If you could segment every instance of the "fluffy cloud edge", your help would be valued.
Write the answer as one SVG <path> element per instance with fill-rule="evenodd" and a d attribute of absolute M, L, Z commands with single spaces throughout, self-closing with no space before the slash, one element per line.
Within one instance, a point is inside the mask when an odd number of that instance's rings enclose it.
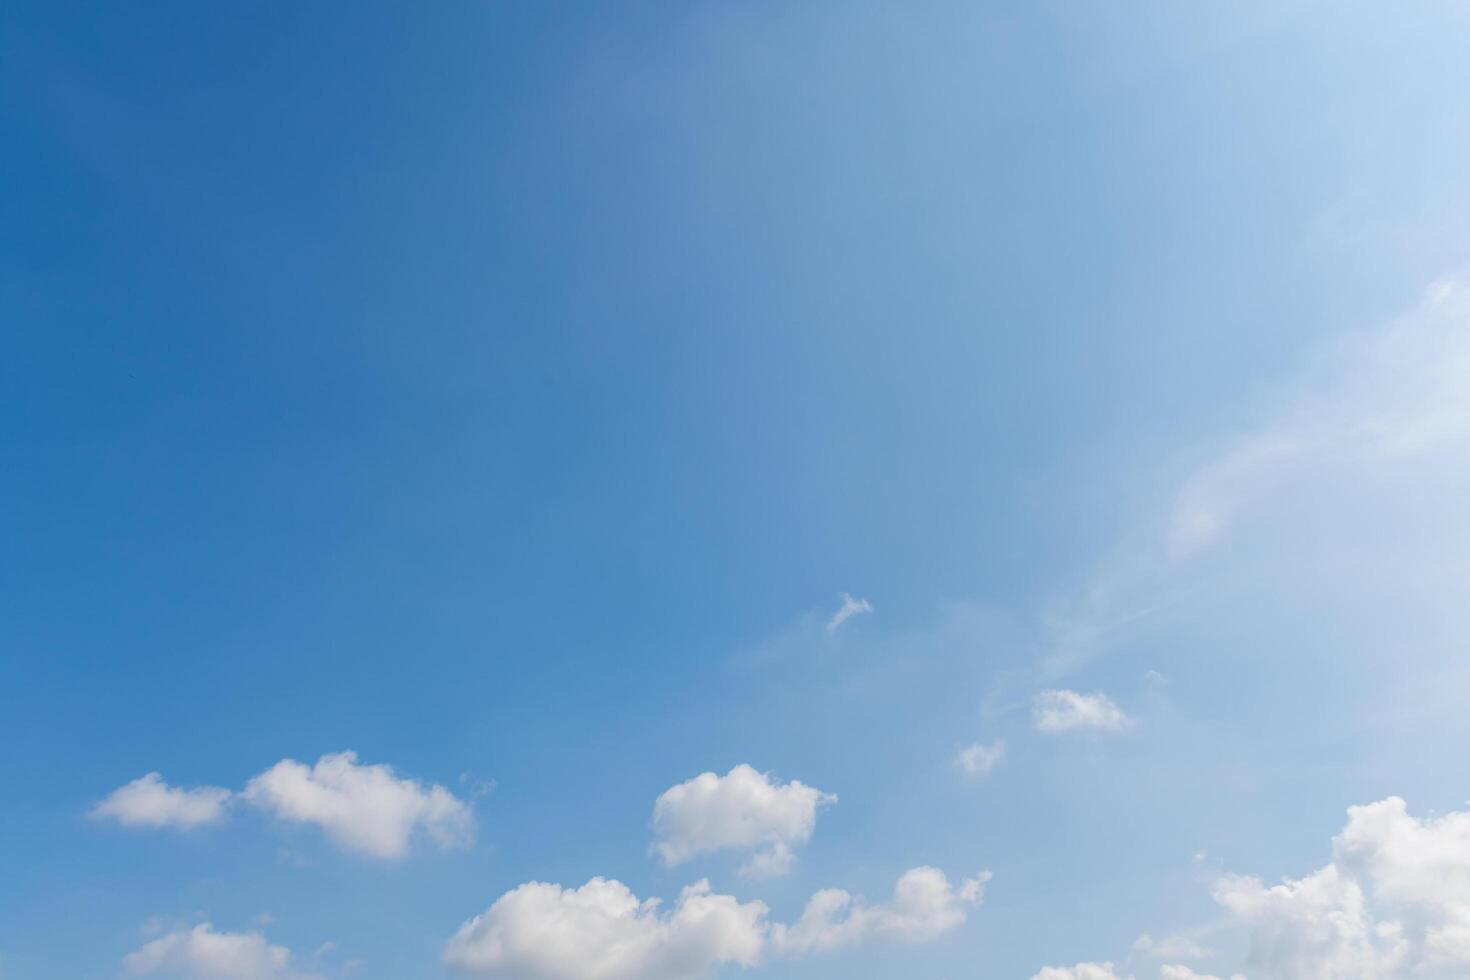
<path fill-rule="evenodd" d="M 814 832 L 820 810 L 837 802 L 838 797 L 795 780 L 784 783 L 742 762 L 723 776 L 708 771 L 667 789 L 656 798 L 651 823 L 654 837 L 649 849 L 669 868 L 700 856 L 726 851 L 755 852 L 741 868 L 742 875 L 753 879 L 786 873 L 795 862 L 795 849 L 807 843 Z"/>
<path fill-rule="evenodd" d="M 920 943 L 952 930 L 966 920 L 969 907 L 981 901 L 988 871 L 953 886 L 938 869 L 923 867 L 908 870 L 898 879 L 891 900 L 872 907 L 835 888 L 813 894 L 797 924 L 770 924 L 766 904 L 714 893 L 705 879 L 683 890 L 671 909 L 662 912 L 659 899 L 640 900 L 624 883 L 598 877 L 575 889 L 544 882 L 527 882 L 503 894 L 484 912 L 465 922 L 446 944 L 441 958 L 447 967 L 467 975 L 496 980 L 690 980 L 732 963 L 748 967 L 878 940 Z"/>
<path fill-rule="evenodd" d="M 225 789 L 211 786 L 184 788 L 169 785 L 158 771 L 153 771 L 118 788 L 89 809 L 91 819 L 111 821 L 129 827 L 141 828 L 191 830 L 223 821 L 233 793 Z"/>

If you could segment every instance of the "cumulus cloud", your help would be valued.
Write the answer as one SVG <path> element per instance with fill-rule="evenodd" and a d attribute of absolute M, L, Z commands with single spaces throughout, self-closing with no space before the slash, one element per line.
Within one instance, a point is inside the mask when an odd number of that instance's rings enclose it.
<path fill-rule="evenodd" d="M 399 777 L 390 766 L 360 764 L 354 751 L 324 755 L 311 767 L 290 759 L 284 760 L 251 780 L 240 797 L 287 822 L 315 824 L 339 847 L 385 860 L 405 857 L 414 839 L 424 836 L 443 849 L 466 845 L 472 840 L 476 826 L 469 806 L 440 785 L 424 785 L 412 779 Z"/>
<path fill-rule="evenodd" d="M 1097 963 L 1083 962 L 1070 967 L 1044 967 L 1037 973 L 1032 976 L 1031 980 L 1122 980 L 1115 972 L 1112 962 Z"/>
<path fill-rule="evenodd" d="M 1403 799 L 1391 797 L 1378 802 L 1349 808 L 1346 826 L 1332 841 L 1332 861 L 1305 876 L 1269 884 L 1254 875 L 1223 874 L 1214 881 L 1212 895 L 1228 917 L 1219 928 L 1242 928 L 1249 945 L 1246 966 L 1253 980 L 1406 980 L 1410 978 L 1458 978 L 1470 975 L 1470 811 L 1423 818 L 1411 816 Z M 1115 980 L 1109 964 L 1083 964 L 1067 968 L 1051 967 L 1032 980 Z M 1161 959 L 1210 954 L 1187 940 L 1154 942 L 1145 935 L 1134 949 Z M 1177 963 L 1160 966 L 1160 980 L 1221 980 Z"/>
<path fill-rule="evenodd" d="M 756 850 L 741 870 L 747 877 L 768 877 L 786 872 L 795 861 L 794 848 L 808 842 L 813 832 L 820 807 L 837 802 L 837 797 L 794 780 L 783 784 L 743 763 L 722 777 L 710 771 L 668 789 L 656 799 L 652 820 L 654 839 L 652 849 L 667 866 L 675 866 L 696 856 L 724 850 Z"/>
<path fill-rule="evenodd" d="M 663 913 L 658 899 L 640 900 L 621 882 L 596 877 L 578 889 L 540 882 L 526 883 L 501 896 L 487 911 L 463 924 L 444 949 L 443 962 L 454 970 L 491 980 L 699 980 L 726 963 L 753 967 L 773 957 L 792 957 L 880 939 L 914 942 L 930 939 L 963 923 L 969 906 L 979 903 L 988 872 L 954 887 L 934 868 L 914 868 L 900 878 L 889 903 L 869 908 L 841 890 L 824 890 L 813 896 L 797 924 L 770 924 L 766 904 L 712 892 L 706 880 L 684 889 L 673 908 Z"/>
<path fill-rule="evenodd" d="M 207 922 L 190 928 L 174 931 L 153 940 L 123 958 L 123 969 L 129 976 L 156 976 L 180 978 L 187 980 L 310 980 L 309 975 L 292 969 L 292 954 L 285 947 L 270 945 L 262 934 L 257 932 L 241 933 L 218 932 Z"/>
<path fill-rule="evenodd" d="M 1130 720 L 1114 702 L 1102 693 L 1084 694 L 1069 690 L 1045 690 L 1037 695 L 1033 703 L 1033 716 L 1037 730 L 1046 734 L 1058 734 L 1073 731 L 1117 732 L 1129 726 Z"/>
<path fill-rule="evenodd" d="M 1161 965 L 1159 974 L 1160 980 L 1225 980 L 1215 975 L 1199 974 L 1186 965 Z M 1234 974 L 1229 980 L 1246 980 L 1241 974 Z"/>
<path fill-rule="evenodd" d="M 207 786 L 187 789 L 169 786 L 158 772 L 151 772 L 115 790 L 91 809 L 91 816 L 96 819 L 107 819 L 132 827 L 191 829 L 218 822 L 224 818 L 231 793 L 223 788 Z"/>
<path fill-rule="evenodd" d="M 535 882 L 522 885 L 500 897 L 487 911 L 465 923 L 448 943 L 442 959 L 450 967 L 476 976 L 506 980 L 694 980 L 725 962 L 751 966 L 758 962 L 766 944 L 767 907 L 759 901 L 741 903 L 732 896 L 713 894 L 704 880 L 683 890 L 672 911 L 661 915 L 657 898 L 641 901 L 620 881 L 595 878 L 579 888 L 564 889 L 554 884 Z"/>
<path fill-rule="evenodd" d="M 841 604 L 827 622 L 825 628 L 827 633 L 834 633 L 848 620 L 854 616 L 873 613 L 873 608 L 867 599 L 855 599 L 847 593 L 840 593 Z"/>
<path fill-rule="evenodd" d="M 1215 884 L 1214 897 L 1231 916 L 1251 931 L 1250 967 L 1266 978 L 1393 977 L 1413 975 L 1463 975 L 1470 970 L 1470 812 L 1454 812 L 1438 818 L 1413 818 L 1401 798 L 1394 797 L 1349 809 L 1347 825 L 1333 841 L 1333 861 L 1309 875 L 1270 886 L 1255 877 L 1226 875 Z"/>
<path fill-rule="evenodd" d="M 866 906 L 841 889 L 825 889 L 812 896 L 795 925 L 776 925 L 772 931 L 772 946 L 786 955 L 846 947 L 875 938 L 913 942 L 929 940 L 964 923 L 970 907 L 982 901 L 984 885 L 991 875 L 986 871 L 953 887 L 943 872 L 931 867 L 918 867 L 905 872 L 896 883 L 891 900 L 878 906 Z"/>
<path fill-rule="evenodd" d="M 956 765 L 967 774 L 980 775 L 989 773 L 1004 758 L 1004 743 L 999 741 L 991 745 L 977 743 L 963 749 L 956 758 Z"/>

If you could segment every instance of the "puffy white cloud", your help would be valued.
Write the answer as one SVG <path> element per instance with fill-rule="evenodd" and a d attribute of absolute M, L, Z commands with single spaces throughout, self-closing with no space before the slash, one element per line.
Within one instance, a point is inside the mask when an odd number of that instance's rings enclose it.
<path fill-rule="evenodd" d="M 318 825 L 337 846 L 388 860 L 403 857 L 416 837 L 423 835 L 442 848 L 466 845 L 472 840 L 475 827 L 470 807 L 440 785 L 425 786 L 412 779 L 398 777 L 390 766 L 359 764 L 353 751 L 324 755 L 311 767 L 287 758 L 251 780 L 241 796 L 246 801 L 267 810 L 283 821 Z"/>
<path fill-rule="evenodd" d="M 873 608 L 867 599 L 855 599 L 847 593 L 840 593 L 841 604 L 827 622 L 825 628 L 827 633 L 834 633 L 848 620 L 856 615 L 872 614 Z"/>
<path fill-rule="evenodd" d="M 241 933 L 217 932 L 208 922 L 190 928 L 174 931 L 153 940 L 123 958 L 122 965 L 128 975 L 174 977 L 186 980 L 308 980 L 308 975 L 291 969 L 291 952 L 285 947 L 270 945 L 262 934 L 257 932 Z"/>
<path fill-rule="evenodd" d="M 1225 876 L 1215 885 L 1215 899 L 1251 932 L 1250 966 L 1265 977 L 1313 980 L 1342 977 L 1393 977 L 1413 975 L 1463 975 L 1470 970 L 1470 813 L 1456 812 L 1437 818 L 1420 819 L 1409 815 L 1403 799 L 1395 797 L 1349 809 L 1347 825 L 1333 841 L 1333 861 L 1307 877 L 1270 886 L 1253 877 Z"/>
<path fill-rule="evenodd" d="M 1032 976 L 1031 980 L 1122 980 L 1115 972 L 1112 962 L 1097 963 L 1083 962 L 1070 967 L 1044 967 L 1037 973 Z"/>
<path fill-rule="evenodd" d="M 1330 866 L 1303 878 L 1267 887 L 1259 878 L 1226 875 L 1214 886 L 1214 897 L 1234 918 L 1251 928 L 1250 964 L 1267 977 L 1289 977 L 1298 980 L 1328 980 L 1345 977 L 1373 977 L 1392 972 L 1394 952 L 1385 957 L 1377 947 L 1371 921 L 1366 912 L 1364 895 L 1358 883 Z"/>
<path fill-rule="evenodd" d="M 965 772 L 972 775 L 988 774 L 1004 757 L 1004 743 L 998 741 L 991 745 L 977 743 L 963 749 L 956 758 L 956 764 Z"/>
<path fill-rule="evenodd" d="M 980 901 L 988 872 L 952 888 L 944 874 L 933 868 L 914 868 L 900 877 L 890 902 L 873 908 L 857 902 L 843 890 L 824 890 L 813 895 L 798 923 L 790 926 L 769 923 L 766 904 L 713 893 L 705 880 L 683 890 L 672 911 L 661 913 L 659 899 L 640 900 L 619 881 L 596 878 L 574 890 L 538 881 L 524 884 L 501 896 L 487 911 L 463 924 L 447 944 L 442 959 L 452 969 L 492 980 L 698 980 L 725 963 L 753 966 L 772 956 L 791 957 L 843 947 L 870 940 L 924 941 L 954 928 L 966 919 L 968 907 Z"/>
<path fill-rule="evenodd" d="M 442 959 L 450 967 L 476 976 L 506 980 L 694 980 L 726 962 L 751 966 L 759 961 L 767 940 L 766 906 L 758 901 L 741 903 L 731 896 L 712 894 L 706 881 L 684 889 L 672 912 L 660 915 L 657 898 L 641 901 L 622 883 L 597 877 L 577 889 L 564 889 L 554 884 L 535 882 L 522 885 L 500 897 L 487 911 L 465 923 L 448 943 Z"/>
<path fill-rule="evenodd" d="M 1369 882 L 1377 911 L 1400 922 L 1414 962 L 1434 969 L 1443 966 L 1470 968 L 1470 812 L 1453 812 L 1438 818 L 1418 819 L 1409 815 L 1404 799 L 1392 797 L 1376 803 L 1350 808 L 1348 824 L 1334 841 L 1334 864 L 1360 880 Z"/>
<path fill-rule="evenodd" d="M 1069 690 L 1043 690 L 1033 701 L 1033 715 L 1036 729 L 1045 734 L 1057 734 L 1074 731 L 1117 732 L 1129 726 L 1130 720 L 1114 702 L 1102 693 L 1084 694 Z"/>
<path fill-rule="evenodd" d="M 1225 979 L 1214 975 L 1199 974 L 1187 966 L 1177 965 L 1161 965 L 1159 975 L 1161 980 L 1223 980 Z M 1234 974 L 1229 980 L 1246 980 L 1241 974 Z"/>
<path fill-rule="evenodd" d="M 984 885 L 991 875 L 987 872 L 961 882 L 958 888 L 952 886 L 943 872 L 931 867 L 918 867 L 905 872 L 896 883 L 891 900 L 883 905 L 867 906 L 855 900 L 846 890 L 826 889 L 813 894 L 796 924 L 773 926 L 772 947 L 786 955 L 842 948 L 874 938 L 912 942 L 928 940 L 950 930 L 964 922 L 969 908 L 982 900 Z"/>
<path fill-rule="evenodd" d="M 795 860 L 793 849 L 811 839 L 819 808 L 837 801 L 837 797 L 796 781 L 782 784 L 742 763 L 722 777 L 710 771 L 668 789 L 656 799 L 652 820 L 654 839 L 652 850 L 670 867 L 702 854 L 725 850 L 759 850 L 741 870 L 748 877 L 765 877 L 786 872 Z"/>
<path fill-rule="evenodd" d="M 151 772 L 115 790 L 91 809 L 93 818 L 113 820 L 124 825 L 138 827 L 191 829 L 224 819 L 231 793 L 225 789 L 207 786 L 187 789 L 169 786 L 158 772 Z"/>
<path fill-rule="evenodd" d="M 1458 979 L 1470 975 L 1470 812 L 1460 811 L 1423 819 L 1410 815 L 1402 798 L 1390 797 L 1378 802 L 1349 808 L 1346 826 L 1333 840 L 1331 862 L 1307 875 L 1270 885 L 1255 876 L 1224 874 L 1215 880 L 1211 893 L 1229 917 L 1220 928 L 1243 927 L 1249 940 L 1248 969 L 1253 980 L 1406 980 L 1412 978 Z M 1160 959 L 1195 958 L 1211 955 L 1189 940 L 1176 937 L 1156 942 L 1145 935 L 1135 943 L 1134 950 Z M 1032 980 L 1115 980 L 1109 963 L 1046 969 Z M 1160 966 L 1160 980 L 1221 980 L 1178 963 Z"/>

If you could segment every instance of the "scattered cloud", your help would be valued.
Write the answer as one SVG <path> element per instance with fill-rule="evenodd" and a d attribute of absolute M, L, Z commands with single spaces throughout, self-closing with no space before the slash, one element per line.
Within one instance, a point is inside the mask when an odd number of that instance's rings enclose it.
<path fill-rule="evenodd" d="M 905 872 L 896 883 L 892 897 L 885 905 L 867 906 L 842 889 L 824 889 L 811 896 L 799 920 L 791 926 L 775 925 L 772 931 L 772 945 L 778 952 L 789 955 L 840 948 L 876 939 L 916 942 L 931 939 L 965 922 L 969 907 L 979 903 L 990 874 L 986 871 L 953 887 L 943 872 L 931 867 L 918 867 Z"/>
<path fill-rule="evenodd" d="M 151 941 L 122 959 L 123 970 L 130 976 L 159 976 L 180 978 L 187 980 L 311 980 L 308 974 L 294 971 L 291 952 L 284 947 L 269 944 L 263 934 L 256 932 L 240 933 L 218 932 L 207 922 L 190 928 L 176 930 Z"/>
<path fill-rule="evenodd" d="M 1176 965 L 1161 965 L 1159 975 L 1161 980 L 1226 980 L 1214 975 L 1201 974 L 1196 972 L 1187 966 L 1175 964 Z M 1234 974 L 1229 980 L 1245 980 L 1244 975 Z"/>
<path fill-rule="evenodd" d="M 1084 694 L 1069 690 L 1054 689 L 1043 691 L 1033 701 L 1033 714 L 1036 729 L 1045 734 L 1059 734 L 1074 731 L 1117 732 L 1129 726 L 1131 721 L 1114 702 L 1102 693 Z"/>
<path fill-rule="evenodd" d="M 1470 975 L 1470 811 L 1459 811 L 1436 817 L 1414 818 L 1401 798 L 1393 797 L 1349 809 L 1346 827 L 1332 840 L 1332 861 L 1308 875 L 1269 884 L 1254 876 L 1226 874 L 1215 879 L 1211 893 L 1228 918 L 1216 928 L 1243 930 L 1250 946 L 1245 966 L 1254 980 L 1406 980 L 1411 977 L 1459 977 Z M 1188 940 L 1173 939 L 1156 942 L 1144 936 L 1135 945 L 1135 951 L 1159 958 L 1199 958 L 1211 955 Z M 1117 980 L 1108 963 L 1042 970 L 1032 980 Z M 1160 967 L 1160 980 L 1222 980 L 1173 963 Z"/>
<path fill-rule="evenodd" d="M 1032 976 L 1031 980 L 1121 980 L 1111 962 L 1098 963 L 1085 962 L 1069 967 L 1044 967 L 1037 973 Z"/>
<path fill-rule="evenodd" d="M 1322 978 L 1342 976 L 1394 977 L 1449 971 L 1462 976 L 1470 967 L 1470 812 L 1454 812 L 1442 817 L 1420 819 L 1409 815 L 1403 799 L 1392 797 L 1378 802 L 1349 808 L 1347 825 L 1333 841 L 1333 861 L 1305 877 L 1268 886 L 1256 877 L 1228 875 L 1216 881 L 1214 898 L 1235 920 L 1248 928 L 1251 938 L 1250 968 L 1267 978 Z"/>
<path fill-rule="evenodd" d="M 834 633 L 853 616 L 873 613 L 873 608 L 867 599 L 855 599 L 847 593 L 840 593 L 841 604 L 827 622 L 825 628 L 828 634 Z"/>
<path fill-rule="evenodd" d="M 284 760 L 252 779 L 240 797 L 287 822 L 315 824 L 339 847 L 382 859 L 404 858 L 415 838 L 425 837 L 443 849 L 467 845 L 474 837 L 475 823 L 469 806 L 440 785 L 424 785 L 412 779 L 398 777 L 390 766 L 360 764 L 352 751 L 324 755 L 311 767 L 290 759 Z"/>
<path fill-rule="evenodd" d="M 527 882 L 501 896 L 487 911 L 464 923 L 444 948 L 443 961 L 451 969 L 491 980 L 699 980 L 726 963 L 754 967 L 773 957 L 792 957 L 880 939 L 914 942 L 930 939 L 965 922 L 968 907 L 979 902 L 988 872 L 953 887 L 940 870 L 916 867 L 900 877 L 890 902 L 872 908 L 854 900 L 847 892 L 833 889 L 815 893 L 796 925 L 769 924 L 766 904 L 714 893 L 706 880 L 684 889 L 671 911 L 661 912 L 659 899 L 640 900 L 623 883 L 598 877 L 571 890 L 547 882 Z"/>
<path fill-rule="evenodd" d="M 189 830 L 224 820 L 231 794 L 228 790 L 209 786 L 188 789 L 169 786 L 158 772 L 151 772 L 115 790 L 91 809 L 92 818 L 116 821 L 124 826 Z"/>
<path fill-rule="evenodd" d="M 1001 740 L 989 745 L 977 743 L 962 749 L 956 758 L 956 765 L 967 774 L 978 775 L 988 774 L 1003 760 L 1006 748 Z"/>
<path fill-rule="evenodd" d="M 795 861 L 794 849 L 810 840 L 820 808 L 837 802 L 837 797 L 794 780 L 783 784 L 743 763 L 722 777 L 710 771 L 668 789 L 656 799 L 652 820 L 654 839 L 652 849 L 668 867 L 676 866 L 696 856 L 726 850 L 755 850 L 741 871 L 748 877 L 768 877 L 785 873 Z"/>
<path fill-rule="evenodd" d="M 683 890 L 672 911 L 661 915 L 656 899 L 641 901 L 619 881 L 596 878 L 573 890 L 542 882 L 525 883 L 500 897 L 487 911 L 465 923 L 448 943 L 443 956 L 446 966 L 475 976 L 508 980 L 688 980 L 706 975 L 721 963 L 757 964 L 766 944 L 767 907 L 759 901 L 741 903 L 732 896 L 713 894 L 704 880 Z"/>

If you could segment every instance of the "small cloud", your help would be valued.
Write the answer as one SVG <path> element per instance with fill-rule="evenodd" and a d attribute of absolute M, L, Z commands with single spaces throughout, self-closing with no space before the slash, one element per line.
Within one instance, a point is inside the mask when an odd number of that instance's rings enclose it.
<path fill-rule="evenodd" d="M 1069 690 L 1046 690 L 1037 695 L 1032 709 L 1037 730 L 1045 734 L 1058 734 L 1073 731 L 1116 732 L 1129 727 L 1131 721 L 1113 701 L 1102 693 L 1084 694 Z"/>
<path fill-rule="evenodd" d="M 896 883 L 891 900 L 875 907 L 861 902 L 842 889 L 823 889 L 812 896 L 798 921 L 790 926 L 778 924 L 772 928 L 771 943 L 776 951 L 786 956 L 837 949 L 877 939 L 909 943 L 928 941 L 964 923 L 971 907 L 980 903 L 991 874 L 987 870 L 954 886 L 937 867 L 916 867 L 904 873 Z"/>
<path fill-rule="evenodd" d="M 1004 742 L 998 741 L 991 745 L 976 743 L 960 751 L 955 761 L 961 770 L 968 774 L 981 775 L 989 773 L 1004 757 Z"/>
<path fill-rule="evenodd" d="M 1069 967 L 1044 967 L 1030 979 L 1032 980 L 1124 980 L 1115 972 L 1113 962 L 1083 962 Z"/>
<path fill-rule="evenodd" d="M 749 878 L 771 877 L 787 872 L 795 861 L 794 848 L 810 840 L 820 808 L 837 802 L 837 797 L 796 781 L 781 783 L 743 763 L 721 777 L 710 771 L 667 789 L 656 801 L 652 821 L 655 838 L 652 849 L 670 868 L 699 855 L 729 850 L 755 851 L 740 871 Z"/>
<path fill-rule="evenodd" d="M 231 794 L 228 790 L 208 786 L 189 789 L 169 786 L 158 772 L 151 772 L 115 790 L 91 809 L 90 814 L 94 819 L 111 820 L 128 827 L 166 828 L 189 830 L 222 820 Z"/>
<path fill-rule="evenodd" d="M 469 845 L 474 836 L 475 822 L 469 805 L 438 784 L 426 786 L 413 779 L 398 776 L 391 766 L 360 764 L 354 751 L 324 755 L 311 767 L 288 758 L 251 780 L 240 798 L 272 813 L 281 821 L 315 824 L 339 847 L 383 859 L 404 858 L 415 836 L 426 836 L 442 849 Z"/>
<path fill-rule="evenodd" d="M 849 619 L 857 615 L 864 615 L 873 613 L 873 608 L 867 599 L 855 599 L 847 592 L 840 593 L 841 605 L 829 619 L 825 627 L 826 632 L 830 634 L 834 633 Z"/>
<path fill-rule="evenodd" d="M 152 940 L 122 959 L 123 971 L 131 976 L 163 976 L 249 980 L 306 980 L 308 976 L 293 969 L 291 952 L 284 947 L 271 945 L 260 932 L 240 933 L 218 932 L 207 921 L 190 929 L 181 929 Z"/>

